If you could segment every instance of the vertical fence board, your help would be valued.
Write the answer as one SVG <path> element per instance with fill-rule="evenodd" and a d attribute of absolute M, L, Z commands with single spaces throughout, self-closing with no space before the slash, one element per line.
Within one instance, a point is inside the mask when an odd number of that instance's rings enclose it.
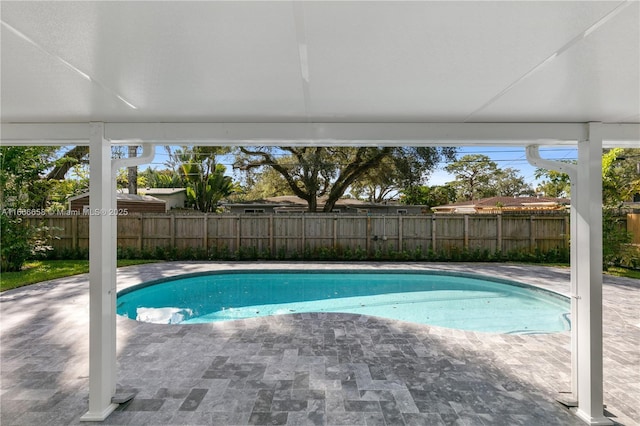
<path fill-rule="evenodd" d="M 139 248 L 139 238 L 141 231 L 141 217 L 138 215 L 128 215 L 126 216 L 118 216 L 117 223 L 118 247 L 125 248 L 129 247 L 134 248 Z"/>
<path fill-rule="evenodd" d="M 171 239 L 173 242 L 172 247 L 176 247 L 177 249 L 192 248 L 203 248 L 202 223 L 203 220 L 202 216 L 192 216 L 194 215 L 183 216 L 173 215 L 173 219 L 171 225 Z"/>
<path fill-rule="evenodd" d="M 530 216 L 504 216 L 503 214 L 502 224 L 504 252 L 519 251 L 528 251 L 530 247 L 530 237 L 529 233 L 530 227 Z"/>
<path fill-rule="evenodd" d="M 399 235 L 398 220 L 396 216 L 391 216 L 382 215 L 378 216 L 371 216 L 370 246 L 372 253 L 377 256 L 394 251 L 398 251 L 398 243 Z"/>
<path fill-rule="evenodd" d="M 568 247 L 567 236 L 569 232 L 568 223 L 568 218 L 565 220 L 557 220 L 552 217 L 539 216 L 535 218 L 535 230 L 533 238 L 535 242 L 535 248 L 543 252 Z"/>
<path fill-rule="evenodd" d="M 172 240 L 172 228 L 171 224 L 173 215 L 167 216 L 153 216 L 147 217 L 142 220 L 142 229 L 143 239 L 142 243 L 143 249 L 152 250 L 159 248 L 169 247 Z"/>
<path fill-rule="evenodd" d="M 481 251 L 486 250 L 490 252 L 494 252 L 498 250 L 498 246 L 497 242 L 498 238 L 499 220 L 499 215 L 468 215 L 468 237 L 467 235 L 468 243 L 467 249 L 471 251 L 479 250 Z"/>
<path fill-rule="evenodd" d="M 432 223 L 431 216 L 404 216 L 402 220 L 402 245 L 401 249 L 410 252 L 415 251 L 418 247 L 425 251 L 429 250 L 432 246 Z"/>
<path fill-rule="evenodd" d="M 627 214 L 626 221 L 627 231 L 632 234 L 632 244 L 640 244 L 640 213 L 635 213 L 631 214 Z"/>
<path fill-rule="evenodd" d="M 78 218 L 78 247 L 84 250 L 88 250 L 89 246 L 89 216 L 82 216 Z"/>
<path fill-rule="evenodd" d="M 305 238 L 305 248 L 311 250 L 332 247 L 334 238 L 333 233 L 333 217 L 324 215 L 310 216 L 305 215 L 306 218 L 304 222 L 305 226 L 305 230 L 304 234 Z"/>
<path fill-rule="evenodd" d="M 232 253 L 236 250 L 235 245 L 236 237 L 235 239 L 236 216 L 208 215 L 207 221 L 208 243 L 208 248 L 210 252 L 223 253 L 225 252 Z"/>
<path fill-rule="evenodd" d="M 285 255 L 289 255 L 294 253 L 299 254 L 304 250 L 302 239 L 303 231 L 303 222 L 302 215 L 274 215 L 274 242 L 277 255 L 281 257 Z"/>
<path fill-rule="evenodd" d="M 74 248 L 74 241 L 73 218 L 62 216 L 49 216 L 45 219 L 37 219 L 31 222 L 32 226 L 47 226 L 49 234 L 53 236 L 55 240 L 59 242 L 65 249 L 70 249 Z"/>
<path fill-rule="evenodd" d="M 339 250 L 348 248 L 351 250 L 359 249 L 366 250 L 367 242 L 367 216 L 343 216 L 338 216 L 337 231 L 337 235 L 336 239 Z"/>
<path fill-rule="evenodd" d="M 270 249 L 269 238 L 269 217 L 262 215 L 247 215 L 242 217 L 240 228 L 241 237 L 240 238 L 240 250 L 247 252 L 254 251 L 258 253 L 265 253 L 269 247 Z"/>
<path fill-rule="evenodd" d="M 453 250 L 462 251 L 464 248 L 464 222 L 465 224 L 464 216 L 459 216 L 448 216 L 445 218 L 437 218 L 436 232 L 438 249 L 446 252 L 450 252 Z"/>

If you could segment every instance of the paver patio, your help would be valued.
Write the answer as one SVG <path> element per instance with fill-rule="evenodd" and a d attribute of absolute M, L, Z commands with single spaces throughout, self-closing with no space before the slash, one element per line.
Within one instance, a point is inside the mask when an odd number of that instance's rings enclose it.
<path fill-rule="evenodd" d="M 118 390 L 137 394 L 131 402 L 121 406 L 103 423 L 145 425 L 172 424 L 242 425 L 246 424 L 427 425 L 457 424 L 482 425 L 579 425 L 583 423 L 554 399 L 570 389 L 570 333 L 539 335 L 501 335 L 461 331 L 351 314 L 295 314 L 212 324 L 186 325 L 156 325 L 118 318 Z M 82 274 L 1 293 L 1 425 L 75 425 L 88 408 L 88 276 Z M 604 276 L 604 389 L 608 415 L 621 425 L 640 424 L 640 281 Z M 497 264 L 355 264 L 319 263 L 312 266 L 324 269 L 435 269 L 463 271 L 513 279 L 566 293 L 569 289 L 569 269 Z M 151 279 L 193 272 L 223 269 L 309 269 L 309 263 L 215 263 L 152 263 L 118 270 L 118 289 Z"/>

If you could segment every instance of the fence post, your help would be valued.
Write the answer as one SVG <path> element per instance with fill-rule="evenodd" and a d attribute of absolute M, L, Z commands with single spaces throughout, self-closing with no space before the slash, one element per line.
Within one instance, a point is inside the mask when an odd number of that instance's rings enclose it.
<path fill-rule="evenodd" d="M 78 246 L 78 220 L 77 215 L 73 215 L 72 218 L 72 224 L 71 228 L 72 236 L 72 250 L 76 250 Z"/>
<path fill-rule="evenodd" d="M 306 245 L 306 232 L 305 228 L 306 224 L 305 219 L 305 214 L 303 213 L 301 217 L 301 233 L 302 233 L 301 237 L 302 245 L 301 249 L 303 254 L 304 254 Z"/>
<path fill-rule="evenodd" d="M 175 215 L 172 214 L 170 218 L 170 244 L 172 249 L 175 249 L 175 233 L 176 235 L 175 228 Z"/>
<path fill-rule="evenodd" d="M 530 231 L 530 250 L 532 253 L 535 252 L 536 245 L 535 232 L 535 218 L 532 214 L 532 216 L 530 216 L 530 225 L 529 229 Z"/>
<path fill-rule="evenodd" d="M 398 219 L 398 247 L 397 251 L 400 252 L 403 250 L 403 216 L 399 214 Z"/>
<path fill-rule="evenodd" d="M 206 212 L 203 217 L 203 239 L 204 249 L 207 254 L 208 254 L 208 215 Z"/>
<path fill-rule="evenodd" d="M 436 216 L 434 215 L 432 215 L 431 233 L 432 243 L 432 251 L 435 252 L 436 250 Z"/>
<path fill-rule="evenodd" d="M 640 244 L 640 214 L 636 213 L 627 213 L 626 218 L 626 228 L 627 232 L 631 233 L 632 237 L 632 244 Z"/>
<path fill-rule="evenodd" d="M 502 252 L 503 251 L 502 242 L 502 214 L 498 212 L 497 217 L 497 244 L 496 251 Z"/>
<path fill-rule="evenodd" d="M 241 216 L 237 214 L 236 221 L 236 251 L 240 251 L 241 238 L 240 233 L 241 235 Z"/>
<path fill-rule="evenodd" d="M 365 248 L 368 255 L 370 254 L 371 245 L 370 241 L 371 237 L 371 226 L 372 228 L 371 220 L 371 216 L 367 215 L 366 230 L 366 239 Z"/>
<path fill-rule="evenodd" d="M 274 256 L 275 256 L 274 233 L 274 215 L 270 213 L 269 220 L 269 245 L 272 258 Z"/>
<path fill-rule="evenodd" d="M 337 250 L 337 227 L 338 217 L 336 216 L 334 216 L 333 221 L 333 249 L 336 250 Z"/>
<path fill-rule="evenodd" d="M 463 240 L 464 238 L 464 249 L 468 251 L 469 241 L 469 216 L 464 214 Z"/>
<path fill-rule="evenodd" d="M 564 244 L 564 249 L 567 249 L 568 246 L 570 246 L 570 237 L 571 239 L 570 230 L 570 224 L 569 217 L 565 215 L 564 221 L 564 225 L 563 232 L 565 237 L 563 242 Z"/>
<path fill-rule="evenodd" d="M 141 214 L 138 218 L 140 226 L 140 232 L 138 242 L 138 248 L 141 252 L 143 248 L 144 232 L 144 228 L 143 217 Z"/>

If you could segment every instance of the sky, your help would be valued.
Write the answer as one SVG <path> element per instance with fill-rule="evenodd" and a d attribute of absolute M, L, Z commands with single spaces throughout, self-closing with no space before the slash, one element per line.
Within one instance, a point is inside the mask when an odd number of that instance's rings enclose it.
<path fill-rule="evenodd" d="M 535 187 L 537 182 L 534 176 L 536 168 L 527 162 L 524 147 L 508 146 L 499 146 L 491 147 L 486 146 L 482 147 L 459 147 L 458 152 L 457 159 L 468 154 L 483 154 L 488 156 L 492 161 L 496 162 L 499 168 L 512 168 L 517 170 L 524 177 L 525 181 Z M 577 158 L 577 152 L 576 147 L 540 147 L 540 154 L 542 158 L 553 160 L 573 160 Z M 455 180 L 453 176 L 444 171 L 445 164 L 440 164 L 436 170 L 432 173 L 427 183 L 429 186 L 442 185 L 450 181 Z M 156 155 L 151 167 L 159 169 L 166 168 L 165 164 L 169 158 L 163 145 L 156 148 Z M 221 158 L 220 162 L 226 166 L 230 175 L 232 172 L 231 167 L 232 157 Z M 148 165 L 144 165 L 139 169 L 143 170 L 146 169 Z"/>
<path fill-rule="evenodd" d="M 530 183 L 534 186 L 538 182 L 534 176 L 536 168 L 528 163 L 526 156 L 524 147 L 498 146 L 494 147 L 463 147 L 459 148 L 457 158 L 460 158 L 465 155 L 480 154 L 486 155 L 497 164 L 499 168 L 511 168 L 515 169 L 523 176 L 526 183 Z M 553 160 L 575 160 L 577 157 L 577 149 L 574 147 L 540 147 L 540 154 L 542 158 Z M 431 176 L 429 182 L 429 186 L 442 185 L 455 179 L 443 169 L 446 164 L 441 164 L 438 169 Z"/>

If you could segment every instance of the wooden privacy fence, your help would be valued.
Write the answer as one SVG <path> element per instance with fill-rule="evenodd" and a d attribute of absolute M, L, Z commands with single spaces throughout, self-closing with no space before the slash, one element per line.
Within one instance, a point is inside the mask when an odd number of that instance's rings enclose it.
<path fill-rule="evenodd" d="M 632 244 L 640 245 L 640 213 L 635 213 L 633 214 L 627 214 L 627 218 L 626 222 L 627 230 L 632 236 Z"/>
<path fill-rule="evenodd" d="M 369 254 L 379 250 L 387 251 L 418 250 L 426 251 L 479 250 L 508 252 L 515 251 L 544 252 L 555 249 L 569 249 L 569 217 L 565 214 L 522 215 L 490 214 L 464 215 L 352 215 L 337 214 L 265 215 L 171 214 L 133 214 L 118 217 L 118 247 L 150 251 L 159 248 L 226 250 L 232 253 L 249 248 L 259 253 L 281 253 L 286 255 L 324 248 L 339 250 L 365 250 Z M 32 224 L 43 223 L 54 228 L 54 233 L 58 238 L 52 242 L 55 249 L 83 249 L 88 247 L 89 223 L 88 216 L 48 216 L 28 219 Z"/>

